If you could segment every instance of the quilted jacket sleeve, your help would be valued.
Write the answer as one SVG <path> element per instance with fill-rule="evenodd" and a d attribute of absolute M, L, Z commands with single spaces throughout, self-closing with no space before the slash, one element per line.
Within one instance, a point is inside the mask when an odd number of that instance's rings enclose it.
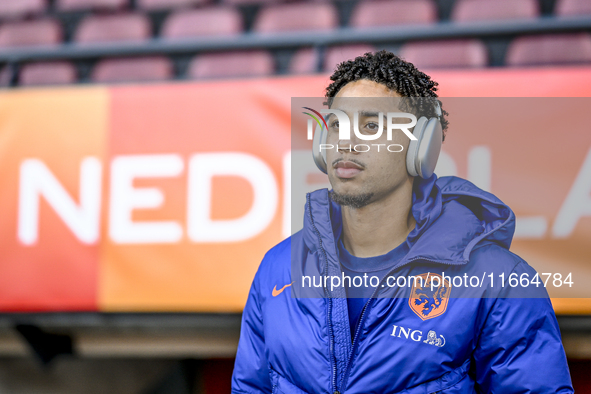
<path fill-rule="evenodd" d="M 243 312 L 240 337 L 232 379 L 232 393 L 271 393 L 271 388 L 268 365 L 265 352 L 265 342 L 263 330 L 263 323 L 257 283 L 258 275 L 254 280 L 250 290 L 246 305 Z"/>
<path fill-rule="evenodd" d="M 544 288 L 532 288 L 525 291 L 512 289 L 506 285 L 505 289 L 501 294 L 502 298 L 485 300 L 489 303 L 490 310 L 483 327 L 478 345 L 474 353 L 476 379 L 481 393 L 573 393 L 568 366 L 557 321 L 550 301 Z M 526 272 L 532 279 L 537 272 L 524 262 L 520 262 L 513 271 L 519 275 Z"/>

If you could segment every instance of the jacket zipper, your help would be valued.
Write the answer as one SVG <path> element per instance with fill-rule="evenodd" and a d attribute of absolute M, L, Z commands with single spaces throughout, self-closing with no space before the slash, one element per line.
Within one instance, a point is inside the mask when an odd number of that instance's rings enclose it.
<path fill-rule="evenodd" d="M 328 301 L 327 322 L 329 333 L 329 341 L 330 359 L 332 371 L 332 382 L 333 394 L 339 394 L 343 393 L 347 383 L 354 356 L 358 342 L 359 333 L 364 324 L 366 312 L 379 289 L 384 279 L 391 275 L 392 272 L 414 261 L 422 260 L 438 264 L 451 265 L 455 264 L 418 257 L 415 257 L 391 269 L 378 284 L 372 295 L 368 301 L 364 306 L 355 332 L 350 354 L 341 383 L 341 391 L 337 386 L 337 378 L 336 363 L 334 359 L 334 335 L 332 327 L 332 298 L 327 288 L 324 288 Z M 324 276 L 328 275 L 328 259 L 322 243 L 322 239 L 320 233 L 315 225 L 313 217 L 311 212 L 310 195 L 307 195 L 308 214 L 314 231 L 319 241 L 319 248 L 322 252 L 325 264 L 324 271 Z"/>
<path fill-rule="evenodd" d="M 332 297 L 325 286 L 324 290 L 328 305 L 327 316 L 327 323 L 329 334 L 329 355 L 332 371 L 332 386 L 333 394 L 340 394 L 337 390 L 337 379 L 336 362 L 334 358 L 334 335 L 332 325 Z M 310 195 L 307 195 L 308 212 L 313 229 L 318 238 L 319 244 L 319 248 L 322 252 L 324 259 L 324 275 L 328 276 L 328 259 L 322 243 L 322 239 L 320 233 L 315 225 L 313 217 L 311 212 Z"/>
<path fill-rule="evenodd" d="M 369 299 L 364 306 L 361 313 L 355 332 L 351 349 L 351 353 L 344 373 L 340 392 L 344 392 L 349 377 L 350 371 L 358 343 L 359 334 L 364 324 L 366 311 L 370 308 L 370 304 L 373 300 L 385 278 L 389 277 L 394 271 L 414 261 L 421 260 L 439 264 L 454 265 L 454 264 L 417 257 L 415 257 L 407 261 L 400 265 L 393 268 L 383 277 Z M 339 393 L 339 391 L 335 391 L 335 393 Z"/>

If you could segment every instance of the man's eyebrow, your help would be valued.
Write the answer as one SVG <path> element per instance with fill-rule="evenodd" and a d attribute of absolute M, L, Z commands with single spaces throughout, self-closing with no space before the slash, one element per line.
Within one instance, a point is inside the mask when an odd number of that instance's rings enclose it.
<path fill-rule="evenodd" d="M 364 117 L 379 117 L 380 112 L 383 115 L 381 116 L 385 116 L 385 114 L 383 112 L 367 111 L 360 111 L 359 114 Z"/>
<path fill-rule="evenodd" d="M 362 110 L 358 112 L 360 116 L 365 117 L 379 117 L 380 113 L 381 113 L 384 118 L 385 116 L 384 112 L 368 111 Z M 328 120 L 337 116 L 333 113 L 329 113 L 327 117 L 326 116 L 326 120 Z"/>

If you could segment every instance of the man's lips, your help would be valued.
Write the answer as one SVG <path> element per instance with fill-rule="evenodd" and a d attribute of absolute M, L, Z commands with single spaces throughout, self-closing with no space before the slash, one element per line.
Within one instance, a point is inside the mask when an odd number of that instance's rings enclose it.
<path fill-rule="evenodd" d="M 351 178 L 355 176 L 359 173 L 365 169 L 362 166 L 350 161 L 343 160 L 338 162 L 334 165 L 335 171 L 336 176 L 340 178 Z"/>

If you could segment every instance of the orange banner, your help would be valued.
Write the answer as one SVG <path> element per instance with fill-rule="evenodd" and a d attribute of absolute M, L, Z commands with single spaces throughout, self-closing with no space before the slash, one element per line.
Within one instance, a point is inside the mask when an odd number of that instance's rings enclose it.
<path fill-rule="evenodd" d="M 96 308 L 97 282 L 99 263 L 99 231 L 101 210 L 100 189 L 103 183 L 102 166 L 106 159 L 105 154 L 107 131 L 109 92 L 103 88 L 76 88 L 78 89 L 26 90 L 0 93 L 0 208 L 2 212 L 0 227 L 0 309 L 9 311 L 34 310 L 92 310 Z"/>
<path fill-rule="evenodd" d="M 0 94 L 0 208 L 4 214 L 0 224 L 0 309 L 6 311 L 154 311 L 239 312 L 243 307 L 252 278 L 265 252 L 287 235 L 289 212 L 290 97 L 320 97 L 329 79 L 324 75 L 216 82 L 106 87 L 83 87 L 5 91 Z M 482 129 L 468 135 L 454 135 L 452 128 L 444 146 L 444 170 L 470 179 L 471 161 L 490 155 L 490 189 L 515 210 L 525 229 L 512 248 L 537 269 L 564 272 L 570 267 L 586 271 L 591 253 L 587 241 L 591 233 L 591 212 L 584 211 L 590 195 L 573 187 L 585 172 L 591 146 L 591 133 L 562 131 L 570 137 L 561 141 L 526 130 L 520 135 L 505 135 L 501 130 L 493 137 Z M 442 97 L 543 96 L 585 96 L 591 86 L 591 68 L 564 68 L 529 70 L 436 71 L 431 74 L 439 83 Z M 556 224 L 567 198 L 583 199 L 580 215 Z M 568 302 L 560 300 L 556 310 L 571 313 L 591 313 L 591 304 L 587 300 Z M 525 143 L 540 150 L 522 151 Z"/>

